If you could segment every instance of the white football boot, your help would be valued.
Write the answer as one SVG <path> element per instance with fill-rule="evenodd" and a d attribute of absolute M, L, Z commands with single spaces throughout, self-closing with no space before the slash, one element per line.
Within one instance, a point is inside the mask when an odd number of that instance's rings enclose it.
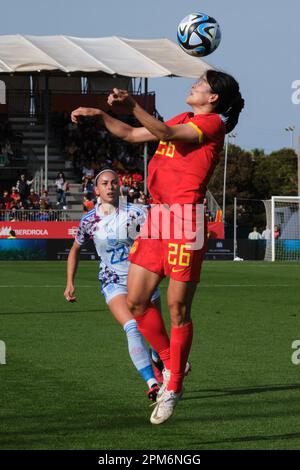
<path fill-rule="evenodd" d="M 160 398 L 167 387 L 170 380 L 170 374 L 171 374 L 170 370 L 165 369 L 162 371 L 163 377 L 163 382 L 157 395 L 156 402 L 160 402 Z M 190 373 L 191 369 L 191 364 L 187 361 L 185 369 L 185 376 L 186 376 Z"/>
<path fill-rule="evenodd" d="M 171 371 L 167 369 L 163 369 L 162 373 L 163 375 L 163 383 L 160 388 L 157 395 L 156 402 L 159 402 L 162 395 L 166 389 L 170 380 Z"/>
<path fill-rule="evenodd" d="M 181 397 L 182 397 L 183 391 L 176 393 L 172 391 L 165 390 L 163 394 L 162 394 L 153 411 L 150 418 L 150 422 L 153 424 L 161 424 L 167 420 L 171 417 L 176 406 Z"/>

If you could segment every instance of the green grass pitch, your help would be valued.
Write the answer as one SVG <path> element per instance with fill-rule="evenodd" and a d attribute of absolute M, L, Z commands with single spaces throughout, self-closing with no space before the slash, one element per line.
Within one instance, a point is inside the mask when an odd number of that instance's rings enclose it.
<path fill-rule="evenodd" d="M 5 341 L 7 349 L 7 365 L 0 365 L 0 449 L 95 449 L 99 450 L 124 449 L 191 450 L 214 449 L 300 449 L 300 367 L 292 364 L 292 342 L 300 338 L 300 264 L 268 264 L 261 262 L 205 262 L 201 282 L 193 303 L 194 341 L 190 358 L 194 369 L 185 382 L 185 394 L 170 421 L 159 426 L 150 425 L 149 419 L 151 411 L 146 398 L 144 384 L 131 364 L 123 331 L 110 315 L 98 288 L 97 262 L 80 262 L 77 278 L 78 303 L 68 304 L 63 298 L 66 262 L 0 262 L 0 340 Z M 165 319 L 168 315 L 165 300 L 167 281 L 161 287 Z"/>

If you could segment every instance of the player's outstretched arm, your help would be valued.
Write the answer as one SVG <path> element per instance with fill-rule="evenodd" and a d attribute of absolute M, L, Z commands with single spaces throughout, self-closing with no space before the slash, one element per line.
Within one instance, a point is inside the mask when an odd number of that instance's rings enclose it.
<path fill-rule="evenodd" d="M 170 141 L 171 140 L 180 140 L 190 142 L 195 142 L 199 141 L 199 132 L 193 127 L 188 124 L 181 124 L 173 126 L 169 126 L 157 119 L 146 111 L 128 94 L 127 90 L 123 90 L 114 88 L 108 99 L 108 104 L 114 108 L 118 105 L 127 106 L 128 110 L 133 114 L 144 127 L 136 129 L 138 135 L 139 129 L 145 129 L 148 133 L 154 137 L 152 140 Z M 131 134 L 134 135 L 134 130 Z"/>
<path fill-rule="evenodd" d="M 64 293 L 64 297 L 65 297 L 67 301 L 72 302 L 76 301 L 74 282 L 76 272 L 79 261 L 81 247 L 75 240 L 69 254 L 67 264 L 67 282 L 66 287 Z"/>
<path fill-rule="evenodd" d="M 114 118 L 100 109 L 79 107 L 71 113 L 71 119 L 73 123 L 78 123 L 78 119 L 82 116 L 87 117 L 97 117 L 102 119 L 103 123 L 107 130 L 117 137 L 122 139 L 128 142 L 135 143 L 139 143 L 149 141 L 154 141 L 158 139 L 153 135 L 146 129 L 144 127 L 136 128 L 129 125 L 123 122 L 118 119 Z"/>

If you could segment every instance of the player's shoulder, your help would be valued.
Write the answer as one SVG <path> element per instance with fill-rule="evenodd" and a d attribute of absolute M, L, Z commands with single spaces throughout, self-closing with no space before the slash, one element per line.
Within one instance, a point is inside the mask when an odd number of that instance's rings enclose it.
<path fill-rule="evenodd" d="M 87 222 L 94 220 L 96 215 L 96 208 L 94 208 L 88 212 L 81 217 L 80 222 L 80 223 Z"/>
<path fill-rule="evenodd" d="M 224 138 L 225 132 L 225 126 L 223 121 L 220 115 L 216 113 L 210 113 L 206 114 L 197 114 L 192 116 L 189 120 L 192 125 L 196 126 L 209 138 L 216 138 L 218 135 L 220 138 Z"/>
<path fill-rule="evenodd" d="M 188 118 L 190 120 L 194 122 L 196 121 L 203 122 L 203 121 L 213 123 L 220 125 L 223 125 L 223 122 L 221 117 L 220 114 L 216 113 L 198 114 L 188 113 L 190 114 Z"/>
<path fill-rule="evenodd" d="M 167 125 L 183 124 L 184 123 L 188 120 L 190 115 L 192 115 L 192 113 L 188 112 L 184 112 L 180 114 L 173 117 L 167 121 L 166 122 Z"/>

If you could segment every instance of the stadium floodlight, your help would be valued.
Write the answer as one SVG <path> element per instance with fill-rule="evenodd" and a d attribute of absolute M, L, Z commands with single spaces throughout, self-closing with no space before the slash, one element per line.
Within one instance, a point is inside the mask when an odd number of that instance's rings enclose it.
<path fill-rule="evenodd" d="M 285 128 L 285 132 L 286 131 L 290 133 L 290 146 L 293 150 L 294 148 L 294 136 L 295 126 L 289 126 Z"/>

